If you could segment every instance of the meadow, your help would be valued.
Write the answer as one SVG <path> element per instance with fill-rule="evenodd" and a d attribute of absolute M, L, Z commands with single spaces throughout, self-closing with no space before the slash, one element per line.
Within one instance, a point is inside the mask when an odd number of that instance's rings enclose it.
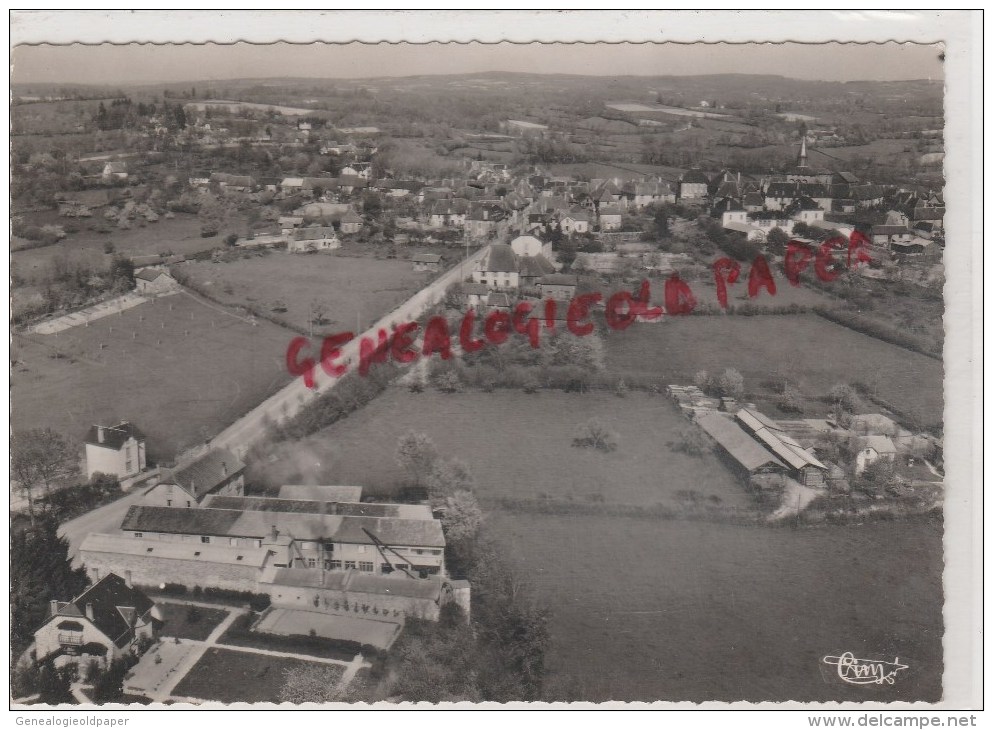
<path fill-rule="evenodd" d="M 146 433 L 149 461 L 171 459 L 176 452 L 209 438 L 289 381 L 284 364 L 285 347 L 293 333 L 266 321 L 252 323 L 183 293 L 150 301 L 128 310 L 51 336 L 15 334 L 12 343 L 11 409 L 14 430 L 47 426 L 78 441 L 93 423 L 111 425 L 123 419 L 131 421 Z"/>
<path fill-rule="evenodd" d="M 487 517 L 487 529 L 499 539 L 541 601 L 551 610 L 551 649 L 547 658 L 546 699 L 555 700 L 784 701 L 851 701 L 938 700 L 941 694 L 942 656 L 942 524 L 923 520 L 795 529 L 598 516 L 559 517 L 495 512 Z M 821 658 L 846 652 L 908 664 L 893 685 L 856 686 L 843 684 Z"/>
<path fill-rule="evenodd" d="M 224 304 L 253 307 L 280 321 L 301 329 L 308 329 L 315 301 L 324 307 L 324 322 L 314 326 L 315 334 L 345 331 L 361 331 L 426 285 L 435 275 L 425 272 L 414 272 L 409 261 L 342 256 L 331 253 L 297 254 L 277 251 L 267 256 L 244 258 L 229 262 L 191 262 L 182 269 L 197 288 Z M 286 311 L 273 311 L 279 302 Z"/>
<path fill-rule="evenodd" d="M 548 391 L 528 395 L 520 391 L 473 392 L 445 394 L 432 390 L 417 394 L 395 386 L 347 418 L 304 440 L 277 445 L 269 462 L 259 466 L 262 482 L 274 486 L 287 483 L 363 484 L 367 493 L 391 494 L 407 477 L 393 459 L 398 437 L 410 429 L 430 435 L 442 457 L 459 457 L 470 465 L 477 484 L 476 492 L 483 501 L 501 498 L 572 500 L 582 504 L 679 505 L 683 490 L 694 491 L 712 503 L 730 507 L 748 507 L 750 497 L 714 455 L 695 457 L 679 452 L 667 443 L 691 425 L 666 396 L 635 393 L 623 398 L 606 392 L 576 394 Z M 611 453 L 573 447 L 572 441 L 578 426 L 595 416 L 618 434 L 618 448 Z"/>
<path fill-rule="evenodd" d="M 744 376 L 746 393 L 770 391 L 775 382 L 789 379 L 808 397 L 824 396 L 837 383 L 863 382 L 881 398 L 927 425 L 943 421 L 943 367 L 941 361 L 874 339 L 811 314 L 746 316 L 706 315 L 667 318 L 659 324 L 645 325 L 607 335 L 607 371 L 620 376 L 648 376 L 675 383 L 690 383 L 698 369 L 717 373 L 728 367 L 737 369 Z"/>

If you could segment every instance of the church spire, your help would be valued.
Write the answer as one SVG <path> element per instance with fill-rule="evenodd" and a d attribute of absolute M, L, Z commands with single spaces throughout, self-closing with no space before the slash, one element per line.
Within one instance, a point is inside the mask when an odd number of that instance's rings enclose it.
<path fill-rule="evenodd" d="M 807 162 L 806 137 L 805 134 L 802 138 L 801 146 L 798 158 L 797 165 L 798 168 L 807 168 Z"/>

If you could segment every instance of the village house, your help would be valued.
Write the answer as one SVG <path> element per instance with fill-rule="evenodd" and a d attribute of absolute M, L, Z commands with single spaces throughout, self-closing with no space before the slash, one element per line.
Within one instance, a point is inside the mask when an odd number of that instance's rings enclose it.
<path fill-rule="evenodd" d="M 555 300 L 568 301 L 574 297 L 578 283 L 578 276 L 570 274 L 549 274 L 542 277 L 538 283 L 542 298 Z"/>
<path fill-rule="evenodd" d="M 417 253 L 412 256 L 413 268 L 415 272 L 439 272 L 442 262 L 442 258 L 439 254 L 423 253 Z"/>
<path fill-rule="evenodd" d="M 896 456 L 896 448 L 893 442 L 888 436 L 874 434 L 865 437 L 863 446 L 857 454 L 855 463 L 856 473 L 860 474 L 871 464 L 881 459 L 893 462 Z"/>
<path fill-rule="evenodd" d="M 54 657 L 58 663 L 97 661 L 105 666 L 114 660 L 138 652 L 143 641 L 151 642 L 155 636 L 155 625 L 161 618 L 155 605 L 143 592 L 132 586 L 130 573 L 126 572 L 125 579 L 114 573 L 108 573 L 76 598 L 68 601 L 50 600 L 49 616 L 34 634 L 34 650 L 39 663 Z"/>
<path fill-rule="evenodd" d="M 294 194 L 302 192 L 304 185 L 304 179 L 300 177 L 285 177 L 279 184 L 279 191 L 288 195 Z"/>
<path fill-rule="evenodd" d="M 435 200 L 431 208 L 428 223 L 431 228 L 442 228 L 453 227 L 460 228 L 465 225 L 468 208 L 467 201 L 461 199 L 457 200 Z"/>
<path fill-rule="evenodd" d="M 791 182 L 770 182 L 765 192 L 765 209 L 771 211 L 782 211 L 789 207 L 800 194 L 798 184 Z"/>
<path fill-rule="evenodd" d="M 108 182 L 116 180 L 127 180 L 129 176 L 126 163 L 122 161 L 109 161 L 104 166 L 101 176 L 104 182 Z"/>
<path fill-rule="evenodd" d="M 146 468 L 146 436 L 136 427 L 125 420 L 113 427 L 95 425 L 90 428 L 84 440 L 87 478 L 91 479 L 98 473 L 115 476 L 122 479 L 139 474 Z"/>
<path fill-rule="evenodd" d="M 907 227 L 902 225 L 873 225 L 871 232 L 871 239 L 873 244 L 883 246 L 890 246 L 893 244 L 907 244 L 911 242 L 913 235 Z"/>
<path fill-rule="evenodd" d="M 552 246 L 550 242 L 546 243 L 535 237 L 530 235 L 523 235 L 515 238 L 509 243 L 514 253 L 518 256 L 537 256 L 541 255 L 549 258 L 552 253 Z"/>
<path fill-rule="evenodd" d="M 622 213 L 617 207 L 611 206 L 607 206 L 599 208 L 599 226 L 601 231 L 609 231 L 621 229 L 622 224 Z"/>
<path fill-rule="evenodd" d="M 565 212 L 558 214 L 558 222 L 563 234 L 567 235 L 588 233 L 590 229 L 590 217 L 587 212 L 579 208 L 572 208 Z"/>
<path fill-rule="evenodd" d="M 287 246 L 287 250 L 292 253 L 305 253 L 315 251 L 322 251 L 335 250 L 341 246 L 341 242 L 332 226 L 313 226 L 294 230 Z"/>
<path fill-rule="evenodd" d="M 810 225 L 817 221 L 822 221 L 824 218 L 824 209 L 813 198 L 806 196 L 801 196 L 795 200 L 786 210 L 787 215 L 795 221 Z"/>
<path fill-rule="evenodd" d="M 698 201 L 707 197 L 709 181 L 704 173 L 697 169 L 691 169 L 682 175 L 679 181 L 679 200 Z"/>
<path fill-rule="evenodd" d="M 621 189 L 621 194 L 628 208 L 640 209 L 650 205 L 666 203 L 675 203 L 676 197 L 669 184 L 664 182 L 626 182 Z"/>
<path fill-rule="evenodd" d="M 471 307 L 475 308 L 487 304 L 487 296 L 490 291 L 486 285 L 473 282 L 467 282 L 462 284 L 462 296 L 467 307 Z"/>
<path fill-rule="evenodd" d="M 279 217 L 278 221 L 282 235 L 288 236 L 292 234 L 294 230 L 302 225 L 304 221 L 303 215 L 285 215 Z"/>
<path fill-rule="evenodd" d="M 339 221 L 340 231 L 343 234 L 348 235 L 360 233 L 364 225 L 363 219 L 354 210 L 350 209 L 343 214 Z"/>
<path fill-rule="evenodd" d="M 502 229 L 505 216 L 505 211 L 499 206 L 495 204 L 473 204 L 465 220 L 466 233 L 474 239 L 485 239 L 496 234 Z"/>
<path fill-rule="evenodd" d="M 197 508 L 206 496 L 211 494 L 230 495 L 241 495 L 244 491 L 244 474 L 247 467 L 228 449 L 211 450 L 187 463 L 163 471 L 159 479 L 159 483 L 144 495 L 142 504 L 172 508 Z"/>
<path fill-rule="evenodd" d="M 727 228 L 730 223 L 743 225 L 747 224 L 747 213 L 741 204 L 736 200 L 730 197 L 725 197 L 716 202 L 712 208 L 710 213 L 712 218 L 720 218 L 722 227 Z"/>
<path fill-rule="evenodd" d="M 146 267 L 135 271 L 135 290 L 140 293 L 146 295 L 158 295 L 176 291 L 179 287 L 178 282 L 166 271 L 160 268 L 154 267 Z"/>
<path fill-rule="evenodd" d="M 516 254 L 511 246 L 506 244 L 490 244 L 485 254 L 472 273 L 472 282 L 485 285 L 492 290 L 498 290 L 508 288 L 516 289 L 519 285 L 519 267 Z"/>
<path fill-rule="evenodd" d="M 518 285 L 522 288 L 532 288 L 536 289 L 540 280 L 545 276 L 555 273 L 555 266 L 542 254 L 541 253 L 531 256 L 518 256 Z"/>

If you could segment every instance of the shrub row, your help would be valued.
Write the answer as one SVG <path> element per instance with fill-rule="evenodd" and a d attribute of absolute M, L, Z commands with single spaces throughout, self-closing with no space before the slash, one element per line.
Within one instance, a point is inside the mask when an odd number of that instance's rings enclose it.
<path fill-rule="evenodd" d="M 942 359 L 942 353 L 935 350 L 919 338 L 885 324 L 848 312 L 820 307 L 814 307 L 813 312 L 822 318 L 866 335 L 938 360 Z"/>
<path fill-rule="evenodd" d="M 195 599 L 202 598 L 224 603 L 248 604 L 254 612 L 262 612 L 271 606 L 271 599 L 268 594 L 222 588 L 194 586 L 192 590 L 182 583 L 165 583 L 163 588 L 154 588 L 150 590 L 168 595 L 185 596 L 189 594 Z"/>

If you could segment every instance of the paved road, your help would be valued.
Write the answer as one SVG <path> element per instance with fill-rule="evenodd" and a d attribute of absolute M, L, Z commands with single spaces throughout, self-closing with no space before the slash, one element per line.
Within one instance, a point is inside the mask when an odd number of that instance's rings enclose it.
<path fill-rule="evenodd" d="M 306 403 L 333 388 L 338 381 L 318 369 L 315 389 L 308 389 L 299 377 L 213 438 L 210 444 L 216 448 L 226 447 L 243 456 L 251 446 L 264 435 L 268 422 L 277 423 L 291 417 Z M 416 319 L 431 306 L 441 301 L 447 288 L 472 271 L 474 266 L 488 250 L 483 247 L 462 264 L 454 267 L 375 323 L 363 334 L 375 338 L 380 327 L 389 331 L 392 325 Z M 342 359 L 351 361 L 354 367 L 358 362 L 360 335 L 342 348 Z"/>
<path fill-rule="evenodd" d="M 69 554 L 73 561 L 74 565 L 78 566 L 78 548 L 85 537 L 91 533 L 117 533 L 124 516 L 130 507 L 140 502 L 145 490 L 137 489 L 120 499 L 77 517 L 62 524 L 59 529 L 59 534 L 69 540 Z"/>

